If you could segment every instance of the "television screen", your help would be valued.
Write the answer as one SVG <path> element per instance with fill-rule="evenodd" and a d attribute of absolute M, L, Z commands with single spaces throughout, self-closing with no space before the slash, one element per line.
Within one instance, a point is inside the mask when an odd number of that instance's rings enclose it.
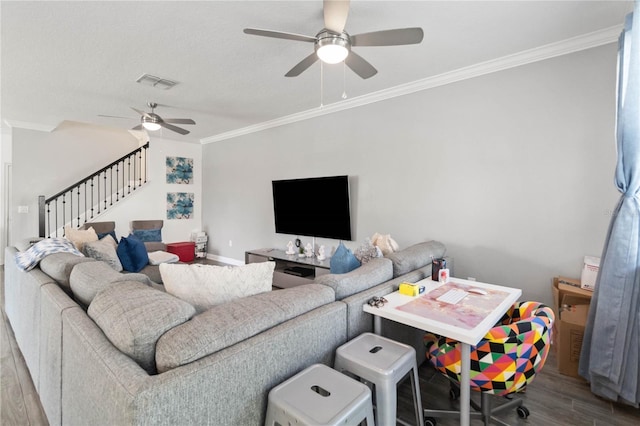
<path fill-rule="evenodd" d="M 344 240 L 351 240 L 350 206 L 348 176 L 339 176 L 284 180 L 272 181 L 275 224 L 276 233 L 337 239 Z"/>

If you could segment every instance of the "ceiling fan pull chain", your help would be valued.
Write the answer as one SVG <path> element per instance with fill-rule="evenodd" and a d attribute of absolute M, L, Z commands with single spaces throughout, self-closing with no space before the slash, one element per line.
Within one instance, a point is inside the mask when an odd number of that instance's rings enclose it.
<path fill-rule="evenodd" d="M 320 108 L 323 108 L 323 78 L 324 72 L 323 73 L 324 66 L 323 68 L 323 63 L 321 60 L 320 65 L 320 89 Z"/>
<path fill-rule="evenodd" d="M 346 88 L 346 64 L 343 60 L 343 87 L 342 100 L 347 99 Z"/>

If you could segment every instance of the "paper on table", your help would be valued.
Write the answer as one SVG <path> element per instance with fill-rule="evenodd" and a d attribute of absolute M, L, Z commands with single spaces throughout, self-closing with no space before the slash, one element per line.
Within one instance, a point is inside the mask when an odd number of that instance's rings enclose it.
<path fill-rule="evenodd" d="M 403 305 L 396 307 L 396 309 L 423 317 L 432 320 L 438 321 L 462 328 L 467 329 L 472 329 L 482 322 L 506 297 L 508 293 L 500 290 L 486 289 L 487 294 L 485 295 L 470 293 L 462 300 L 456 304 L 452 304 L 435 300 L 440 296 L 452 289 L 459 289 L 467 291 L 474 286 L 450 282 L 439 287 Z"/>

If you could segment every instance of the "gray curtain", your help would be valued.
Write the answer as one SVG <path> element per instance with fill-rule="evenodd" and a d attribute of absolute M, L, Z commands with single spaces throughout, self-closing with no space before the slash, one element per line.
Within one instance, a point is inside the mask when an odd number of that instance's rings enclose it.
<path fill-rule="evenodd" d="M 639 303 L 640 283 L 640 76 L 640 2 L 636 0 L 634 4 L 634 12 L 627 17 L 624 30 L 620 36 L 618 59 L 617 122 L 616 126 L 618 155 L 615 183 L 622 195 L 615 209 L 609 228 L 601 258 L 601 262 L 584 337 L 579 368 L 579 374 L 590 382 L 592 392 L 608 399 L 628 403 L 637 407 L 640 402 L 640 359 L 640 307 Z"/>

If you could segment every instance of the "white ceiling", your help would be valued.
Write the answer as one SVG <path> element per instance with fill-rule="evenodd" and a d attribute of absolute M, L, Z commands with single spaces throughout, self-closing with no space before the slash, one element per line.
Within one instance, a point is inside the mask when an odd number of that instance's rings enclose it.
<path fill-rule="evenodd" d="M 66 119 L 128 129 L 138 124 L 138 116 L 130 107 L 147 110 L 147 101 L 158 102 L 157 113 L 166 118 L 194 118 L 196 126 L 182 126 L 192 131 L 186 137 L 163 129 L 162 137 L 191 142 L 205 142 L 220 139 L 222 135 L 306 111 L 318 110 L 321 99 L 319 62 L 295 79 L 283 75 L 313 50 L 313 44 L 247 35 L 241 30 L 250 27 L 313 35 L 323 28 L 322 0 L 305 1 L 169 1 L 97 2 L 1 1 L 1 125 L 51 129 Z M 353 48 L 378 69 L 378 74 L 364 81 L 341 65 L 324 66 L 324 106 L 341 105 L 344 85 L 349 101 L 424 80 L 477 64 L 577 37 L 601 43 L 603 38 L 610 40 L 633 7 L 632 1 L 352 1 L 346 29 L 351 34 L 402 27 L 422 27 L 426 36 L 421 44 L 409 46 Z M 137 84 L 135 79 L 146 73 L 180 82 L 168 91 Z M 106 118 L 99 115 L 125 116 L 131 119 Z"/>

